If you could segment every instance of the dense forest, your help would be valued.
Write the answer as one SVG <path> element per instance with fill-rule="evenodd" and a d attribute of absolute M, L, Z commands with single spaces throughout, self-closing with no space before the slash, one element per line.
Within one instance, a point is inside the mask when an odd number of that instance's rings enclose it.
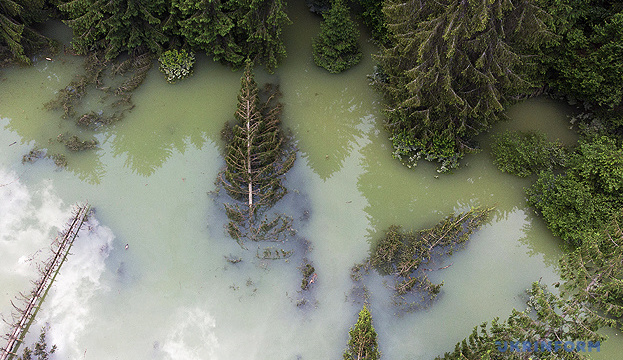
<path fill-rule="evenodd" d="M 539 282 L 529 289 L 529 310 L 513 312 L 507 320 L 481 325 L 443 359 L 520 359 L 520 354 L 496 352 L 496 342 L 517 340 L 540 341 L 597 341 L 605 339 L 596 331 L 603 326 L 623 329 L 623 229 L 623 1 L 579 0 L 436 0 L 309 0 L 309 9 L 323 17 L 321 27 L 309 51 L 316 64 L 335 74 L 357 65 L 362 57 L 358 42 L 364 37 L 376 43 L 375 66 L 369 75 L 370 85 L 384 97 L 384 126 L 393 146 L 393 156 L 411 168 L 421 159 L 438 163 L 440 172 L 460 171 L 461 159 L 480 150 L 477 139 L 505 116 L 503 111 L 511 105 L 537 95 L 557 98 L 578 108 L 571 120 L 581 139 L 572 147 L 549 141 L 540 133 L 506 133 L 497 137 L 492 148 L 493 160 L 501 171 L 533 179 L 526 193 L 528 203 L 541 215 L 552 232 L 565 242 L 565 254 L 560 261 L 563 282 L 555 293 Z M 41 24 L 56 18 L 74 31 L 70 51 L 86 57 L 96 55 L 99 71 L 122 57 L 157 62 L 170 83 L 192 75 L 195 54 L 202 53 L 235 70 L 256 64 L 273 73 L 288 54 L 281 35 L 291 22 L 285 0 L 0 0 L 0 65 L 5 66 L 29 66 L 38 55 L 60 51 L 58 44 L 40 32 Z M 369 309 L 364 306 L 343 358 L 375 359 L 380 356 Z M 253 182 L 226 175 L 223 181 L 231 192 L 249 199 L 249 218 L 255 216 L 251 193 L 234 188 Z M 288 156 L 271 152 L 287 163 L 270 171 L 281 176 L 291 164 Z M 561 358 L 582 358 L 583 353 L 562 353 Z M 239 125 L 232 138 L 243 138 L 245 128 Z M 267 182 L 275 193 L 281 191 L 278 184 Z M 358 29 L 359 22 L 367 29 L 362 35 Z"/>

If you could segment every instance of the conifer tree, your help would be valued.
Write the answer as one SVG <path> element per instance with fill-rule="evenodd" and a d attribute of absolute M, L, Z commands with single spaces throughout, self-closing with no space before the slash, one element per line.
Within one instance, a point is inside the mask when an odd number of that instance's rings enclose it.
<path fill-rule="evenodd" d="M 291 23 L 285 11 L 286 4 L 284 0 L 243 0 L 244 9 L 240 22 L 242 35 L 246 38 L 243 47 L 244 54 L 256 63 L 264 65 L 269 72 L 272 72 L 285 57 L 286 53 L 285 47 L 282 36 L 282 30 L 284 26 Z"/>
<path fill-rule="evenodd" d="M 388 0 L 384 9 L 389 30 L 392 34 L 390 43 L 383 47 L 376 58 L 379 64 L 372 84 L 382 92 L 387 102 L 387 126 L 391 133 L 396 156 L 411 163 L 422 157 L 442 163 L 442 171 L 456 166 L 458 160 L 463 154 L 475 150 L 470 140 L 497 120 L 506 102 L 528 93 L 534 86 L 524 79 L 530 65 L 527 55 L 549 37 L 545 22 L 549 17 L 531 1 L 512 2 L 507 0 L 481 1 L 444 0 L 440 1 Z"/>
<path fill-rule="evenodd" d="M 192 50 L 198 52 L 205 52 L 217 61 L 232 65 L 237 68 L 244 64 L 245 56 L 242 46 L 237 42 L 239 37 L 237 23 L 240 11 L 240 7 L 232 7 L 230 1 L 212 0 L 173 0 L 171 7 L 171 14 L 165 25 L 165 29 L 172 31 L 176 35 L 181 36 L 184 42 L 189 45 Z"/>
<path fill-rule="evenodd" d="M 146 0 L 73 0 L 59 5 L 59 9 L 67 14 L 66 24 L 71 27 L 74 33 L 73 46 L 78 53 L 85 54 L 92 50 L 103 49 L 108 60 L 118 57 L 120 52 L 143 48 L 155 53 L 159 52 L 163 43 L 167 40 L 162 28 L 162 19 L 166 14 L 167 7 L 165 0 L 150 1 Z"/>
<path fill-rule="evenodd" d="M 45 19 L 43 10 L 45 1 L 41 0 L 0 0 L 0 61 L 7 60 L 15 60 L 24 64 L 31 64 L 27 54 L 41 47 L 49 46 L 50 40 L 33 30 L 30 26 Z"/>
<path fill-rule="evenodd" d="M 360 311 L 357 322 L 349 331 L 349 339 L 347 348 L 343 355 L 343 360 L 376 360 L 380 359 L 380 354 L 377 342 L 377 334 L 372 324 L 372 319 L 371 314 L 367 306 L 364 305 L 363 309 Z"/>
<path fill-rule="evenodd" d="M 565 254 L 561 260 L 561 276 L 565 281 L 565 289 L 583 303 L 587 304 L 587 313 L 598 318 L 606 325 L 623 330 L 623 231 L 620 225 L 621 216 L 617 215 L 603 230 L 585 233 L 582 245 L 572 252 Z"/>
<path fill-rule="evenodd" d="M 332 73 L 339 73 L 352 67 L 359 63 L 362 57 L 358 43 L 359 33 L 354 22 L 351 20 L 348 7 L 344 4 L 343 0 L 334 0 L 330 10 L 322 14 L 324 19 L 321 25 L 320 34 L 313 41 L 313 50 L 314 60 L 317 65 L 324 68 Z"/>
<path fill-rule="evenodd" d="M 564 299 L 552 293 L 542 284 L 535 282 L 527 292 L 530 297 L 525 311 L 513 310 L 507 321 L 501 322 L 496 317 L 488 327 L 486 323 L 474 328 L 472 334 L 467 338 L 456 344 L 454 351 L 435 360 L 471 360 L 494 359 L 520 360 L 532 358 L 547 359 L 575 360 L 588 359 L 582 351 L 565 351 L 560 346 L 568 341 L 583 341 L 586 349 L 588 341 L 596 343 L 605 340 L 604 336 L 597 333 L 600 323 L 594 316 L 586 316 L 583 304 L 575 299 Z M 508 345 L 511 341 L 516 344 L 516 350 L 511 350 Z M 559 344 L 558 350 L 554 351 L 555 341 Z M 550 351 L 546 350 L 549 343 Z"/>
<path fill-rule="evenodd" d="M 171 7 L 171 13 L 164 26 L 168 30 L 182 37 L 194 51 L 204 51 L 215 60 L 230 65 L 235 69 L 243 67 L 246 59 L 250 59 L 257 64 L 263 64 L 271 73 L 285 57 L 286 53 L 282 37 L 282 30 L 290 21 L 285 11 L 286 3 L 282 0 L 174 0 Z"/>
<path fill-rule="evenodd" d="M 227 214 L 231 221 L 227 228 L 235 239 L 245 236 L 255 239 L 278 227 L 287 228 L 287 221 L 278 218 L 273 221 L 256 223 L 260 209 L 270 208 L 288 192 L 282 183 L 286 172 L 293 166 L 296 156 L 292 149 L 287 147 L 285 137 L 280 127 L 280 116 L 282 109 L 281 104 L 275 104 L 277 92 L 270 92 L 265 100 L 261 99 L 252 71 L 252 63 L 248 60 L 241 81 L 241 91 L 238 97 L 238 106 L 235 116 L 236 121 L 227 140 L 226 159 L 226 167 L 219 177 L 220 182 L 231 197 L 245 205 L 226 205 Z M 248 232 L 244 233 L 241 228 L 248 228 Z"/>

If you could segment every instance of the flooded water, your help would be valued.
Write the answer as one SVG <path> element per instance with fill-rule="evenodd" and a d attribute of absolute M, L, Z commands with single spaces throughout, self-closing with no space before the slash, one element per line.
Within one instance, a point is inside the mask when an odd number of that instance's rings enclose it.
<path fill-rule="evenodd" d="M 82 60 L 68 55 L 37 61 L 32 68 L 3 70 L 0 74 L 0 268 L 0 312 L 8 318 L 11 300 L 19 291 L 27 292 L 36 276 L 36 263 L 46 258 L 47 246 L 69 217 L 72 204 L 87 201 L 97 210 L 88 228 L 81 233 L 39 313 L 30 337 L 34 339 L 43 323 L 50 323 L 49 342 L 59 346 L 58 358 L 87 359 L 340 359 L 360 307 L 351 294 L 350 267 L 368 257 L 370 248 L 392 223 L 411 230 L 432 226 L 446 215 L 478 205 L 497 206 L 492 220 L 473 236 L 465 248 L 446 261 L 447 269 L 431 273 L 433 281 L 444 281 L 443 291 L 432 308 L 397 317 L 383 286 L 371 292 L 370 306 L 384 359 L 429 359 L 449 351 L 477 325 L 494 317 L 506 318 L 513 308 L 525 308 L 524 290 L 539 279 L 547 285 L 558 280 L 557 263 L 560 243 L 526 205 L 524 189 L 531 182 L 497 171 L 487 150 L 488 135 L 482 137 L 484 151 L 465 158 L 465 166 L 451 174 L 438 176 L 433 165 L 424 163 L 410 170 L 391 158 L 391 145 L 382 127 L 379 98 L 367 84 L 366 75 L 372 73 L 372 45 L 363 43 L 365 58 L 357 67 L 335 76 L 313 65 L 310 38 L 319 28 L 319 18 L 307 12 L 302 3 L 291 7 L 292 26 L 285 31 L 289 57 L 273 76 L 258 70 L 256 80 L 278 82 L 283 93 L 284 125 L 291 130 L 299 150 L 298 160 L 286 179 L 290 192 L 275 209 L 293 217 L 298 239 L 307 238 L 312 248 L 306 255 L 294 244 L 297 254 L 287 261 L 260 260 L 256 255 L 260 244 L 248 243 L 245 250 L 225 234 L 222 204 L 210 194 L 222 165 L 220 131 L 225 121 L 233 118 L 241 75 L 199 55 L 193 77 L 170 86 L 155 67 L 133 97 L 136 106 L 120 123 L 95 131 L 81 130 L 42 106 L 75 76 Z M 534 99 L 509 109 L 509 121 L 493 129 L 539 129 L 566 142 L 575 141 L 566 119 L 567 108 L 547 99 Z M 299 307 L 301 275 L 298 269 L 303 255 L 313 261 L 317 275 L 307 306 Z M 78 154 L 68 153 L 55 139 L 65 132 L 99 140 L 98 149 Z M 34 147 L 67 154 L 68 168 L 59 171 L 50 160 L 42 159 L 33 164 L 21 164 L 22 156 Z M 621 348 L 621 338 L 612 331 L 613 342 L 602 345 L 602 357 Z M 225 261 L 229 255 L 243 259 L 237 265 Z M 99 112 L 97 100 L 88 105 Z M 68 33 L 58 26 L 62 36 Z"/>

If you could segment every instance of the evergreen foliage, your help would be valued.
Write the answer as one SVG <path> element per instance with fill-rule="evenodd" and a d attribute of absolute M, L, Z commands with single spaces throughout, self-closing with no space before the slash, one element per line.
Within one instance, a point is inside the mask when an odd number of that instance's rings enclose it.
<path fill-rule="evenodd" d="M 55 353 L 57 349 L 56 345 L 54 345 L 48 350 L 47 337 L 47 332 L 48 328 L 47 326 L 43 328 L 42 327 L 39 339 L 34 345 L 32 349 L 29 347 L 24 348 L 22 355 L 17 357 L 17 360 L 47 360 Z"/>
<path fill-rule="evenodd" d="M 159 58 L 160 65 L 159 70 L 165 74 L 167 82 L 172 83 L 188 77 L 192 75 L 192 69 L 195 62 L 195 57 L 194 53 L 189 53 L 183 49 L 180 51 L 174 49 L 163 52 Z"/>
<path fill-rule="evenodd" d="M 265 100 L 261 99 L 258 88 L 253 75 L 251 62 L 248 60 L 241 82 L 241 91 L 238 97 L 238 107 L 235 113 L 236 121 L 227 140 L 226 159 L 226 167 L 219 176 L 219 181 L 232 198 L 243 203 L 244 205 L 226 205 L 226 211 L 229 218 L 228 231 L 236 240 L 244 236 L 255 240 L 282 232 L 289 228 L 289 221 L 281 217 L 271 220 L 256 222 L 259 210 L 271 207 L 288 192 L 282 183 L 286 173 L 292 166 L 296 158 L 293 149 L 287 146 L 287 141 L 280 127 L 281 104 L 275 104 L 279 91 L 269 91 Z M 242 232 L 244 227 L 248 228 L 249 232 Z"/>
<path fill-rule="evenodd" d="M 214 60 L 232 65 L 236 68 L 243 66 L 245 57 L 243 44 L 238 41 L 240 37 L 237 25 L 240 9 L 232 6 L 233 2 L 216 0 L 172 0 L 171 14 L 164 27 L 179 36 L 196 52 L 204 52 L 212 56 Z"/>
<path fill-rule="evenodd" d="M 30 64 L 31 60 L 28 56 L 40 49 L 51 46 L 51 41 L 47 38 L 35 31 L 32 26 L 46 19 L 44 0 L 0 0 L 0 64 L 5 61 L 16 61 L 23 64 Z"/>
<path fill-rule="evenodd" d="M 351 20 L 348 8 L 342 0 L 334 0 L 330 10 L 323 14 L 324 21 L 322 22 L 320 33 L 313 41 L 313 50 L 314 60 L 317 65 L 324 68 L 332 73 L 339 73 L 348 69 L 358 64 L 362 57 L 358 43 L 359 33 L 354 22 Z"/>
<path fill-rule="evenodd" d="M 390 226 L 385 235 L 372 250 L 370 258 L 363 264 L 356 265 L 352 270 L 351 278 L 356 282 L 362 281 L 362 275 L 368 272 L 370 268 L 375 268 L 381 275 L 393 277 L 394 302 L 398 309 L 405 312 L 413 311 L 429 306 L 440 292 L 443 284 L 435 284 L 430 281 L 427 275 L 430 271 L 443 269 L 447 267 L 436 268 L 436 262 L 451 254 L 465 244 L 471 234 L 487 221 L 493 208 L 474 208 L 459 214 L 448 216 L 433 227 L 415 232 L 404 232 L 397 226 Z"/>
<path fill-rule="evenodd" d="M 162 45 L 168 40 L 162 30 L 162 20 L 167 14 L 167 0 L 71 0 L 59 5 L 59 9 L 67 16 L 66 24 L 72 28 L 74 35 L 72 44 L 76 52 L 85 55 L 94 50 L 103 49 L 107 60 L 115 59 L 121 52 L 127 51 L 131 52 L 136 49 L 142 48 L 158 54 L 162 49 Z"/>
<path fill-rule="evenodd" d="M 167 30 L 180 37 L 195 51 L 204 51 L 216 61 L 230 65 L 235 69 L 243 67 L 246 59 L 251 59 L 257 64 L 263 64 L 269 72 L 273 71 L 286 55 L 285 47 L 283 43 L 282 34 L 283 27 L 289 24 L 290 20 L 285 12 L 286 3 L 282 0 L 173 0 L 171 8 L 171 15 L 164 25 Z"/>
<path fill-rule="evenodd" d="M 525 177 L 542 170 L 550 170 L 559 169 L 566 166 L 568 155 L 566 148 L 559 142 L 548 142 L 544 133 L 538 133 L 506 132 L 501 135 L 494 138 L 494 142 L 492 146 L 492 152 L 495 158 L 494 162 L 501 171 L 510 173 L 521 177 Z"/>
<path fill-rule="evenodd" d="M 553 16 L 557 38 L 545 51 L 545 65 L 549 68 L 548 81 L 552 89 L 575 99 L 598 105 L 607 110 L 614 110 L 623 104 L 623 85 L 620 80 L 623 76 L 623 5 L 618 1 L 578 0 L 541 0 Z"/>
<path fill-rule="evenodd" d="M 488 328 L 486 322 L 475 328 L 469 337 L 456 344 L 454 351 L 435 360 L 467 360 L 498 359 L 516 360 L 533 358 L 546 359 L 589 359 L 581 352 L 553 351 L 531 351 L 522 347 L 528 345 L 523 341 L 530 342 L 529 348 L 534 349 L 534 343 L 540 342 L 538 350 L 542 349 L 542 344 L 550 342 L 583 341 L 603 341 L 605 337 L 597 333 L 600 323 L 598 319 L 586 315 L 581 302 L 574 298 L 564 299 L 548 291 L 546 287 L 538 283 L 533 283 L 532 288 L 527 291 L 529 296 L 528 307 L 525 311 L 514 310 L 507 320 L 501 323 L 496 317 Z M 501 352 L 497 347 L 503 347 L 505 342 L 516 342 L 521 341 L 519 347 L 520 351 L 511 351 Z"/>
<path fill-rule="evenodd" d="M 369 30 L 372 38 L 378 43 L 383 44 L 387 44 L 389 40 L 388 37 L 388 30 L 385 22 L 385 18 L 383 12 L 383 8 L 384 0 L 356 0 L 362 8 L 361 16 L 364 24 Z"/>
<path fill-rule="evenodd" d="M 621 218 L 620 213 L 605 228 L 586 233 L 580 246 L 572 252 L 565 254 L 561 260 L 561 276 L 565 281 L 565 289 L 577 297 L 580 302 L 587 304 L 587 312 L 603 321 L 605 325 L 623 330 L 623 232 L 620 226 Z"/>
<path fill-rule="evenodd" d="M 623 198 L 620 191 L 623 187 L 623 151 L 615 141 L 605 136 L 597 136 L 596 138 L 582 140 L 574 153 L 570 155 L 568 167 L 564 174 L 555 174 L 550 171 L 544 171 L 540 173 L 536 182 L 527 190 L 528 202 L 542 214 L 549 227 L 555 235 L 560 237 L 572 246 L 577 246 L 581 244 L 585 233 L 597 231 L 607 224 L 623 207 Z"/>
<path fill-rule="evenodd" d="M 360 311 L 357 322 L 349 331 L 349 339 L 347 348 L 343 355 L 343 360 L 376 360 L 380 359 L 380 354 L 377 342 L 377 334 L 372 324 L 372 317 L 368 307 L 364 305 L 363 309 Z"/>
<path fill-rule="evenodd" d="M 464 153 L 476 150 L 470 139 L 494 124 L 507 102 L 530 93 L 535 87 L 524 78 L 532 65 L 529 55 L 551 36 L 546 26 L 548 15 L 538 8 L 533 1 L 510 2 L 506 0 L 484 1 L 471 0 L 467 1 L 449 0 L 439 1 L 387 0 L 384 9 L 391 42 L 383 47 L 376 57 L 379 64 L 372 80 L 372 85 L 383 94 L 387 104 L 386 112 L 387 124 L 395 150 L 394 155 L 411 164 L 421 158 L 442 163 L 441 172 L 456 166 Z"/>

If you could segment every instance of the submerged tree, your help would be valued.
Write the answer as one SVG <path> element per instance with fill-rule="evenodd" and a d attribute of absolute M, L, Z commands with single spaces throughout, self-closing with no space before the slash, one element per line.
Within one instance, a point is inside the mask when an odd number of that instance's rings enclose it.
<path fill-rule="evenodd" d="M 357 322 L 349 331 L 349 337 L 348 346 L 343 355 L 343 360 L 376 360 L 380 359 L 380 354 L 377 341 L 377 334 L 372 324 L 372 317 L 368 307 L 364 305 L 363 309 L 360 311 Z"/>
<path fill-rule="evenodd" d="M 231 221 L 228 226 L 229 233 L 236 239 L 245 236 L 254 239 L 276 229 L 282 231 L 287 228 L 287 221 L 279 217 L 271 221 L 264 220 L 257 223 L 259 210 L 271 207 L 286 194 L 286 189 L 282 184 L 284 176 L 294 163 L 296 155 L 288 145 L 284 134 L 280 127 L 280 116 L 283 106 L 274 103 L 278 94 L 276 90 L 268 92 L 266 100 L 260 98 L 259 91 L 252 72 L 252 63 L 248 60 L 241 82 L 241 91 L 238 97 L 238 106 L 235 116 L 236 121 L 227 140 L 226 159 L 226 167 L 220 175 L 219 180 L 229 195 L 244 204 L 226 205 L 227 214 Z M 249 227 L 250 233 L 244 234 L 242 228 Z"/>
<path fill-rule="evenodd" d="M 391 41 L 383 47 L 376 58 L 379 64 L 372 83 L 385 96 L 387 124 L 395 150 L 394 155 L 411 164 L 421 158 L 441 162 L 441 171 L 456 167 L 463 154 L 476 150 L 471 141 L 474 136 L 487 129 L 496 121 L 506 102 L 529 93 L 535 86 L 524 79 L 533 63 L 527 55 L 535 51 L 538 46 L 550 37 L 545 22 L 549 17 L 531 1 L 512 2 L 503 0 L 487 1 L 470 1 L 447 0 L 440 1 L 388 0 L 384 8 Z"/>
<path fill-rule="evenodd" d="M 338 73 L 348 69 L 356 65 L 361 60 L 362 56 L 358 43 L 359 33 L 354 22 L 351 20 L 348 7 L 344 4 L 343 0 L 335 0 L 332 5 L 330 10 L 323 14 L 324 21 L 321 25 L 320 35 L 313 40 L 313 50 L 314 60 L 317 65 L 324 68 L 332 73 Z"/>
<path fill-rule="evenodd" d="M 57 349 L 56 345 L 53 345 L 50 349 L 47 343 L 47 332 L 50 327 L 46 324 L 41 330 L 40 334 L 39 339 L 32 347 L 32 349 L 29 347 L 24 348 L 21 356 L 17 357 L 17 360 L 48 360 L 55 353 Z"/>
<path fill-rule="evenodd" d="M 468 211 L 447 217 L 431 228 L 412 232 L 403 231 L 397 226 L 390 226 L 384 236 L 372 250 L 370 258 L 364 263 L 355 265 L 352 269 L 351 278 L 356 282 L 361 281 L 364 275 L 372 268 L 376 269 L 382 276 L 391 276 L 393 280 L 394 303 L 400 311 L 407 312 L 425 308 L 431 304 L 441 290 L 443 283 L 435 284 L 428 279 L 428 272 L 447 268 L 449 265 L 441 267 L 436 263 L 464 246 L 470 235 L 487 221 L 493 208 L 473 208 Z M 354 287 L 354 293 L 362 292 L 365 298 L 367 291 L 365 286 Z"/>
<path fill-rule="evenodd" d="M 582 343 L 584 351 L 595 351 L 600 346 L 599 342 L 605 340 L 604 336 L 596 332 L 601 324 L 599 320 L 592 316 L 586 316 L 582 303 L 575 298 L 565 299 L 552 293 L 542 284 L 535 282 L 527 292 L 530 297 L 527 304 L 528 308 L 524 311 L 514 310 L 507 320 L 500 323 L 496 317 L 488 328 L 486 323 L 474 328 L 471 336 L 456 344 L 454 351 L 435 360 L 471 360 L 494 359 L 520 360 L 529 359 L 555 359 L 574 360 L 589 359 L 581 351 L 569 351 L 562 346 L 568 341 Z M 591 348 L 592 344 L 596 344 L 596 348 Z"/>
<path fill-rule="evenodd" d="M 606 325 L 623 330 L 623 231 L 620 226 L 621 215 L 617 215 L 606 228 L 600 231 L 585 233 L 582 245 L 572 252 L 565 254 L 561 260 L 561 276 L 565 281 L 565 289 L 571 293 L 583 303 L 587 304 L 587 313 L 600 319 Z"/>

